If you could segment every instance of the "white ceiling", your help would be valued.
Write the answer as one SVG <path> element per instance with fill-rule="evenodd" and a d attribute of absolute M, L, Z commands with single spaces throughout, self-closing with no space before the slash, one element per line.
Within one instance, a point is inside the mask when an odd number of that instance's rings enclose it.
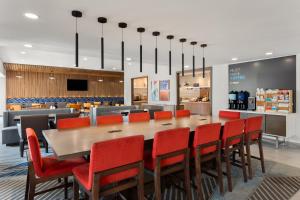
<path fill-rule="evenodd" d="M 206 54 L 208 65 L 230 63 L 232 57 L 239 57 L 238 62 L 250 60 L 266 58 L 265 53 L 271 51 L 277 56 L 295 54 L 300 52 L 300 0 L 253 0 L 249 1 L 233 0 L 151 0 L 125 0 L 121 1 L 107 0 L 21 0 L 0 0 L 0 58 L 5 62 L 13 62 L 73 67 L 74 61 L 74 18 L 70 15 L 72 9 L 80 9 L 83 13 L 83 18 L 78 21 L 78 26 L 80 37 L 80 67 L 97 69 L 99 65 L 99 42 L 100 26 L 96 18 L 103 16 L 108 18 L 108 23 L 104 26 L 106 69 L 120 68 L 120 48 L 121 32 L 117 24 L 122 21 L 128 22 L 128 28 L 124 30 L 124 34 L 126 49 L 126 57 L 134 58 L 132 64 L 138 63 L 139 54 L 138 50 L 139 38 L 136 28 L 140 26 L 146 27 L 146 31 L 143 35 L 144 59 L 145 63 L 154 63 L 154 50 L 155 41 L 151 31 L 160 31 L 162 35 L 158 39 L 159 57 L 159 63 L 165 66 L 168 62 L 168 52 L 169 44 L 165 36 L 173 33 L 176 39 L 172 42 L 174 67 L 180 68 L 181 45 L 177 40 L 182 37 L 186 37 L 189 43 L 191 40 L 208 43 Z M 185 48 L 187 65 L 191 65 L 192 46 L 187 43 Z M 40 19 L 36 21 L 29 20 L 22 15 L 26 12 L 32 12 L 38 14 Z M 195 50 L 196 54 L 196 65 L 201 65 L 200 58 L 202 53 L 198 44 Z M 34 48 L 28 49 L 22 46 L 26 43 L 31 43 Z M 21 51 L 27 51 L 25 55 L 20 54 Z M 83 61 L 83 57 L 88 57 L 87 61 Z"/>

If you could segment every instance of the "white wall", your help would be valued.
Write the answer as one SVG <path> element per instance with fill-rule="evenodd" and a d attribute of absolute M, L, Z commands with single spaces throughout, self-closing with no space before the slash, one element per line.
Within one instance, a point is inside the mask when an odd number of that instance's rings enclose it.
<path fill-rule="evenodd" d="M 3 66 L 3 63 L 0 59 L 0 115 L 2 115 L 6 108 L 6 85 L 5 70 Z"/>

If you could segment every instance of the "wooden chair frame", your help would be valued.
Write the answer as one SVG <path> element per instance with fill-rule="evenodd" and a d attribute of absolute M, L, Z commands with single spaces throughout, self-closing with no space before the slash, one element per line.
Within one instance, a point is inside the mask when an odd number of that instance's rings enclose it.
<path fill-rule="evenodd" d="M 34 196 L 38 195 L 58 189 L 63 188 L 64 188 L 64 196 L 66 200 L 68 197 L 68 187 L 72 187 L 73 184 L 68 182 L 68 177 L 74 175 L 71 173 L 67 173 L 59 175 L 60 176 L 42 177 L 43 178 L 36 177 L 34 169 L 33 163 L 30 158 L 30 156 L 26 156 L 28 157 L 28 168 L 26 184 L 25 197 L 24 199 L 27 200 L 33 200 L 34 198 Z M 62 178 L 64 179 L 64 183 L 58 186 L 41 191 L 40 191 L 36 193 L 35 190 L 37 184 L 43 183 L 54 180 L 59 180 Z"/>
<path fill-rule="evenodd" d="M 246 151 L 247 163 L 248 167 L 249 179 L 252 179 L 253 175 L 252 165 L 251 162 L 251 158 L 262 161 L 261 162 L 261 164 L 262 172 L 265 173 L 264 157 L 262 143 L 262 130 L 256 130 L 258 131 L 254 131 L 246 133 L 246 137 L 245 141 Z M 252 144 L 256 144 L 256 143 L 258 144 L 260 157 L 252 156 L 251 153 L 250 147 Z M 251 136 L 257 134 L 259 135 L 257 139 L 251 139 Z"/>
<path fill-rule="evenodd" d="M 217 179 L 217 180 L 219 187 L 220 194 L 222 195 L 224 194 L 223 179 L 222 172 L 221 153 L 221 140 L 217 140 L 217 141 L 210 142 L 205 144 L 199 145 L 195 148 L 196 152 L 195 159 L 196 179 L 197 192 L 200 200 L 204 200 L 202 188 L 202 183 L 201 178 L 202 172 L 201 163 L 208 162 L 206 161 L 216 160 L 217 168 L 217 175 L 213 174 L 209 172 L 204 172 L 206 173 L 211 176 L 212 176 Z M 214 147 L 212 146 L 216 146 L 216 151 L 206 155 L 201 155 L 201 150 L 206 148 L 209 147 Z"/>
<path fill-rule="evenodd" d="M 242 169 L 244 178 L 244 182 L 247 182 L 247 178 L 246 167 L 244 149 L 244 133 L 240 133 L 242 134 L 226 138 L 224 152 L 222 156 L 225 158 L 226 166 L 226 173 L 224 173 L 227 177 L 228 184 L 228 188 L 229 192 L 232 192 L 232 187 L 233 189 L 232 183 L 231 164 L 235 166 L 243 168 Z M 233 152 L 233 154 L 237 151 L 241 152 L 240 153 L 241 161 L 241 165 L 237 165 L 235 162 L 231 162 L 230 160 L 230 156 Z M 238 144 L 232 145 L 231 142 L 238 139 L 240 139 L 240 141 Z"/>
<path fill-rule="evenodd" d="M 138 197 L 139 200 L 144 200 L 144 162 L 143 160 L 138 162 L 111 169 L 100 172 L 97 172 L 93 174 L 93 181 L 92 188 L 91 190 L 87 190 L 76 178 L 76 176 L 74 176 L 74 200 L 79 200 L 79 187 L 84 190 L 85 194 L 89 195 L 89 199 L 96 200 L 97 200 L 101 197 L 102 197 L 120 192 L 126 190 L 130 188 L 137 187 Z M 134 177 L 127 180 L 126 179 L 126 183 L 122 183 L 121 185 L 117 184 L 112 184 L 114 185 L 110 188 L 106 189 L 102 189 L 99 183 L 102 177 L 115 174 L 121 172 L 131 169 L 135 169 L 133 168 L 138 168 L 139 171 L 138 174 Z"/>
<path fill-rule="evenodd" d="M 184 171 L 184 175 L 185 179 L 184 184 L 185 185 L 186 199 L 191 200 L 191 194 L 190 179 L 189 158 L 190 153 L 189 148 L 169 153 L 163 155 L 157 156 L 155 160 L 154 175 L 155 198 L 157 200 L 161 200 L 161 177 L 164 176 L 175 173 L 175 172 Z M 165 169 L 161 167 L 161 161 L 170 158 L 175 157 L 180 155 L 184 155 L 184 160 L 180 163 L 175 164 L 167 167 Z"/>

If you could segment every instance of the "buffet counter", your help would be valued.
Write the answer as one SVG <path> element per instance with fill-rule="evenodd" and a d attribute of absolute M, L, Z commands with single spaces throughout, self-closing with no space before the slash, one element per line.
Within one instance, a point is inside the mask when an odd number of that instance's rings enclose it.
<path fill-rule="evenodd" d="M 190 110 L 192 114 L 205 115 L 211 115 L 211 102 L 183 102 L 180 104 L 184 106 L 184 109 Z"/>

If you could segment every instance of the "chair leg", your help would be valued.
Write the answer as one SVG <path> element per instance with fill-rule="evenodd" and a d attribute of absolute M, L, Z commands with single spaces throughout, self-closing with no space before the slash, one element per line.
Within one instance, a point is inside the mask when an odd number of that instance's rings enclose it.
<path fill-rule="evenodd" d="M 144 163 L 142 162 L 139 168 L 139 172 L 138 183 L 137 188 L 138 196 L 138 200 L 144 200 Z"/>
<path fill-rule="evenodd" d="M 29 188 L 29 195 L 28 200 L 34 200 L 35 192 L 35 183 L 31 181 L 29 182 L 31 182 Z"/>
<path fill-rule="evenodd" d="M 23 199 L 28 200 L 28 195 L 29 189 L 30 185 L 29 187 L 30 182 L 29 177 L 29 170 L 27 173 L 26 185 L 25 196 L 25 198 Z"/>
<path fill-rule="evenodd" d="M 231 169 L 230 156 L 229 158 L 230 154 L 229 156 L 229 151 L 226 147 L 225 152 L 226 169 L 227 176 L 228 188 L 229 192 L 232 192 L 232 186 L 233 188 L 232 184 Z"/>
<path fill-rule="evenodd" d="M 259 150 L 260 156 L 260 158 L 262 171 L 264 174 L 265 172 L 264 157 L 262 144 L 262 140 L 261 137 L 258 141 Z"/>
<path fill-rule="evenodd" d="M 199 198 L 197 199 L 202 200 L 204 200 L 202 188 L 202 182 L 201 177 L 202 177 L 201 173 L 202 175 L 201 170 L 201 161 L 199 156 L 197 154 L 195 160 L 196 175 L 196 179 L 197 193 Z"/>
<path fill-rule="evenodd" d="M 24 141 L 22 140 L 21 139 L 19 143 L 20 157 L 24 158 L 22 157 L 24 157 Z"/>
<path fill-rule="evenodd" d="M 240 145 L 241 158 L 242 166 L 243 174 L 244 178 L 244 182 L 247 182 L 247 173 L 245 160 L 244 147 L 243 143 L 241 144 Z"/>
<path fill-rule="evenodd" d="M 155 193 L 155 199 L 157 200 L 161 200 L 161 183 L 160 170 L 161 172 L 160 167 L 156 167 L 156 169 L 154 171 L 154 177 Z"/>
<path fill-rule="evenodd" d="M 68 199 L 68 177 L 64 177 L 64 198 L 67 199 Z"/>
<path fill-rule="evenodd" d="M 48 153 L 49 151 L 48 147 L 48 143 L 45 141 L 44 140 L 45 153 Z"/>
<path fill-rule="evenodd" d="M 73 186 L 73 199 L 75 200 L 79 200 L 79 185 L 77 181 L 76 181 L 74 177 Z"/>
<path fill-rule="evenodd" d="M 248 167 L 249 179 L 252 179 L 253 175 L 252 168 L 251 157 L 251 153 L 249 141 L 247 141 L 246 144 L 247 161 Z"/>
<path fill-rule="evenodd" d="M 191 196 L 191 188 L 190 177 L 189 162 L 189 152 L 186 153 L 185 162 L 184 174 L 185 176 L 185 182 L 186 198 L 187 200 L 191 200 L 192 199 Z"/>
<path fill-rule="evenodd" d="M 216 159 L 217 163 L 217 167 L 218 179 L 219 188 L 221 196 L 222 195 L 224 194 L 223 179 L 222 166 L 222 164 L 220 154 L 219 157 L 218 155 Z"/>

